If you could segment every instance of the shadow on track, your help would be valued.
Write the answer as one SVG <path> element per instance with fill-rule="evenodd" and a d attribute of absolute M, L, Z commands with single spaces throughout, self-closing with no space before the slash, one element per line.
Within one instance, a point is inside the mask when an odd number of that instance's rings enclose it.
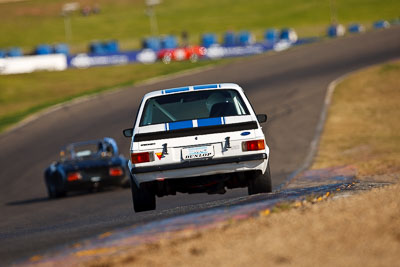
<path fill-rule="evenodd" d="M 5 203 L 8 207 L 9 206 L 26 205 L 33 204 L 37 203 L 50 201 L 50 199 L 46 197 L 41 197 L 43 198 L 36 198 L 24 200 L 18 201 L 9 202 Z"/>
<path fill-rule="evenodd" d="M 77 197 L 85 195 L 96 194 L 104 193 L 108 192 L 113 191 L 125 190 L 125 188 L 121 188 L 115 187 L 117 188 L 105 188 L 94 190 L 84 191 L 70 192 L 66 197 L 54 199 L 51 199 L 47 197 L 42 197 L 34 198 L 23 200 L 9 202 L 5 203 L 8 206 L 14 206 L 27 205 L 44 202 L 53 201 L 65 200 L 66 199 Z"/>

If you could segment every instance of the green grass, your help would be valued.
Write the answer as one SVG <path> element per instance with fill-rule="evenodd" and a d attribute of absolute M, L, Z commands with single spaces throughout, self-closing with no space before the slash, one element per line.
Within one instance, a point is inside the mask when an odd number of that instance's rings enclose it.
<path fill-rule="evenodd" d="M 335 3 L 339 22 L 346 23 L 357 21 L 365 24 L 381 18 L 389 19 L 399 17 L 400 1 L 394 0 L 264 0 L 205 0 L 199 1 L 191 0 L 163 0 L 161 5 L 155 7 L 159 28 L 159 34 L 179 34 L 184 30 L 189 31 L 192 42 L 198 42 L 200 34 L 208 31 L 222 33 L 228 30 L 240 30 L 245 29 L 252 30 L 260 37 L 265 29 L 269 27 L 283 27 L 288 26 L 296 28 L 303 35 L 313 35 L 323 33 L 330 22 L 330 1 Z M 93 6 L 94 2 L 101 6 L 101 14 L 84 17 L 77 12 L 71 15 L 71 20 L 73 36 L 71 43 L 74 50 L 85 50 L 88 42 L 94 39 L 110 39 L 114 38 L 120 40 L 123 48 L 138 48 L 143 37 L 150 34 L 149 20 L 145 12 L 144 0 L 80 0 L 81 6 Z M 72 1 L 36 0 L 0 4 L 0 16 L 1 20 L 0 35 L 0 47 L 21 46 L 27 51 L 32 50 L 35 45 L 42 43 L 65 42 L 63 17 L 60 16 L 62 4 Z"/>
<path fill-rule="evenodd" d="M 359 177 L 395 173 L 400 173 L 400 126 L 399 122 L 400 114 L 400 86 L 399 82 L 400 72 L 400 61 L 375 66 L 353 74 L 337 86 L 333 96 L 333 100 L 322 137 L 318 154 L 312 167 L 314 169 L 352 164 L 358 167 Z"/>
<path fill-rule="evenodd" d="M 216 61 L 201 61 L 196 63 L 184 62 L 176 62 L 166 65 L 160 62 L 150 65 L 140 65 L 138 64 L 119 66 L 100 67 L 87 69 L 72 69 L 61 72 L 38 72 L 27 74 L 0 76 L 0 132 L 8 127 L 24 118 L 28 115 L 53 105 L 60 103 L 82 96 L 94 94 L 115 88 L 125 87 L 150 78 L 175 73 L 181 71 L 210 65 L 226 63 L 230 62 L 235 59 L 225 59 Z"/>
<path fill-rule="evenodd" d="M 198 43 L 200 34 L 207 32 L 215 32 L 221 34 L 227 30 L 238 31 L 244 29 L 250 30 L 260 39 L 266 28 L 273 27 L 294 27 L 301 36 L 316 35 L 323 34 L 330 21 L 329 0 L 218 0 L 191 1 L 187 0 L 163 0 L 161 5 L 157 6 L 156 11 L 160 34 L 179 34 L 184 30 L 188 31 L 192 43 Z M 200 62 L 195 64 L 185 63 L 175 63 L 167 66 L 159 63 L 151 65 L 133 65 L 95 68 L 57 72 L 40 72 L 28 74 L 0 76 L 0 132 L 29 115 L 52 105 L 84 95 L 96 93 L 116 87 L 133 84 L 142 80 L 183 70 L 216 63 L 217 62 Z M 101 8 L 101 14 L 84 17 L 78 12 L 71 15 L 73 37 L 70 44 L 72 52 L 81 52 L 86 51 L 88 43 L 92 40 L 118 39 L 122 50 L 139 48 L 141 39 L 150 34 L 149 20 L 145 13 L 144 0 L 79 0 L 80 6 L 92 6 L 97 2 Z M 0 49 L 15 46 L 23 47 L 25 53 L 31 52 L 35 45 L 42 43 L 54 43 L 65 42 L 63 17 L 60 16 L 62 6 L 71 0 L 28 0 L 19 2 L 0 3 Z M 382 18 L 389 19 L 399 17 L 400 0 L 331 0 L 336 3 L 337 17 L 342 24 L 356 21 L 366 24 Z"/>

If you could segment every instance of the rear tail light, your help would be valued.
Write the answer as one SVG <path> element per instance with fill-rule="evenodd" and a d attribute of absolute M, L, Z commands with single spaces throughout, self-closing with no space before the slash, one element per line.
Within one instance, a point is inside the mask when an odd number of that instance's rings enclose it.
<path fill-rule="evenodd" d="M 80 180 L 82 179 L 82 175 L 78 172 L 72 172 L 74 173 L 69 173 L 67 177 L 67 179 L 69 182 L 74 181 Z"/>
<path fill-rule="evenodd" d="M 123 174 L 123 169 L 120 167 L 113 167 L 109 169 L 109 175 L 112 176 L 122 176 Z"/>
<path fill-rule="evenodd" d="M 251 151 L 264 150 L 265 148 L 265 144 L 263 139 L 259 140 L 254 140 L 250 141 L 242 142 L 242 150 L 245 151 Z"/>
<path fill-rule="evenodd" d="M 134 164 L 149 162 L 154 160 L 154 154 L 151 152 L 142 152 L 140 153 L 132 153 L 131 156 L 131 162 Z"/>

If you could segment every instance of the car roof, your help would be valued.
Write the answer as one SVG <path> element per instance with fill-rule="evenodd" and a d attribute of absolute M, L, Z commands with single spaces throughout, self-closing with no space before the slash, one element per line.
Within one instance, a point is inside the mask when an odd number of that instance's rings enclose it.
<path fill-rule="evenodd" d="M 165 95 L 174 94 L 192 91 L 203 90 L 214 90 L 229 89 L 233 89 L 241 91 L 243 91 L 243 89 L 238 85 L 234 83 L 222 83 L 220 84 L 207 84 L 188 86 L 173 88 L 166 89 L 149 92 L 150 93 L 145 94 L 144 99 L 146 99 L 157 96 Z"/>
<path fill-rule="evenodd" d="M 111 138 L 106 138 L 108 137 L 101 139 L 97 139 L 82 141 L 78 142 L 70 143 L 62 147 L 62 150 L 68 149 L 69 148 L 82 146 L 94 144 L 103 143 L 107 143 L 111 142 L 108 140 Z"/>

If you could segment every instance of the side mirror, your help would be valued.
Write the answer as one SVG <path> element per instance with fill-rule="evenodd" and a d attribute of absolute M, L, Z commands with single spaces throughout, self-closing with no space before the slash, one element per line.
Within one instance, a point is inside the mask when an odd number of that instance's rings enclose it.
<path fill-rule="evenodd" d="M 259 123 L 263 123 L 267 121 L 267 115 L 265 114 L 257 114 L 256 116 Z"/>
<path fill-rule="evenodd" d="M 128 128 L 130 129 L 124 129 L 123 131 L 123 135 L 126 137 L 132 137 L 133 135 L 133 128 Z"/>

